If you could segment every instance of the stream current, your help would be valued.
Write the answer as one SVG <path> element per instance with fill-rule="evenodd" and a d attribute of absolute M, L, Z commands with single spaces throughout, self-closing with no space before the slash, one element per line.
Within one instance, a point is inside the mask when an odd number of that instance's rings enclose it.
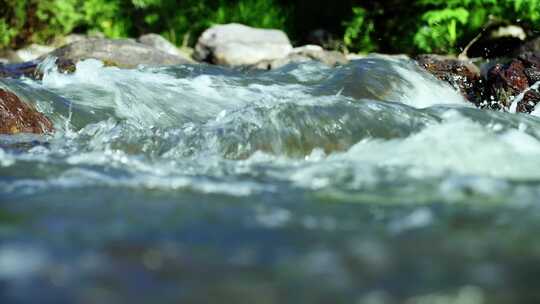
<path fill-rule="evenodd" d="M 373 56 L 333 68 L 312 62 L 289 65 L 273 71 L 256 71 L 197 65 L 121 70 L 91 59 L 78 63 L 75 74 L 60 74 L 50 60 L 42 64 L 43 80 L 0 79 L 0 88 L 9 88 L 53 120 L 56 133 L 43 136 L 23 134 L 0 137 L 0 303 L 138 303 L 457 303 L 461 304 L 534 303 L 540 302 L 540 238 L 535 237 L 540 225 L 540 117 L 476 109 L 452 89 L 407 60 Z"/>

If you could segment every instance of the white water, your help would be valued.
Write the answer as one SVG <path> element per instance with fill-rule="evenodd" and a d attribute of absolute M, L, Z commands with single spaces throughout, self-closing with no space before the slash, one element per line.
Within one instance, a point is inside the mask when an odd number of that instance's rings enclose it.
<path fill-rule="evenodd" d="M 332 69 L 312 62 L 266 72 L 229 70 L 211 66 L 190 66 L 129 70 L 106 67 L 94 60 L 79 63 L 75 74 L 59 74 L 50 61 L 44 65 L 44 81 L 0 79 L 0 83 L 31 102 L 54 121 L 56 133 L 48 136 L 27 135 L 0 136 L 0 303 L 31 303 L 38 299 L 43 303 L 343 303 L 495 303 L 505 294 L 511 303 L 527 303 L 537 290 L 538 241 L 535 232 L 539 224 L 540 170 L 540 119 L 534 116 L 474 109 L 457 93 L 408 61 L 373 57 Z"/>
<path fill-rule="evenodd" d="M 50 140 L 50 148 L 38 146 L 22 154 L 0 153 L 0 165 L 16 169 L 27 162 L 66 169 L 54 169 L 52 174 L 39 177 L 32 174 L 1 185 L 3 190 L 9 192 L 24 191 L 32 193 L 58 187 L 77 188 L 93 185 L 164 190 L 190 189 L 194 191 L 246 196 L 255 193 L 279 191 L 277 182 L 308 189 L 322 190 L 372 191 L 375 197 L 386 195 L 385 184 L 394 182 L 419 183 L 430 189 L 411 193 L 415 196 L 448 199 L 448 185 L 466 181 L 483 193 L 492 191 L 495 198 L 501 194 L 496 190 L 487 190 L 493 183 L 540 180 L 540 165 L 536 160 L 540 153 L 538 122 L 529 120 L 519 122 L 517 126 L 501 113 L 496 118 L 474 109 L 456 92 L 407 61 L 381 58 L 367 58 L 336 69 L 310 63 L 270 72 L 243 72 L 196 66 L 127 70 L 104 66 L 97 60 L 80 61 L 74 74 L 60 74 L 50 62 L 41 67 L 45 73 L 42 82 L 25 81 L 30 88 L 14 87 L 27 95 L 33 90 L 46 90 L 70 100 L 69 106 L 39 95 L 33 100 L 54 119 L 57 132 Z M 363 96 L 386 98 L 379 101 L 369 100 Z M 408 190 L 407 186 L 398 186 L 398 194 Z"/>

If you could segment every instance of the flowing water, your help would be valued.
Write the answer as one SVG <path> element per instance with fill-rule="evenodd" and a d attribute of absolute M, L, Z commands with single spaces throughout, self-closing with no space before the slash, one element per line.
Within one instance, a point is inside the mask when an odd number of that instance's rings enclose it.
<path fill-rule="evenodd" d="M 333 69 L 310 61 L 271 71 L 236 70 L 200 65 L 122 70 L 90 60 L 79 63 L 75 74 L 60 74 L 50 61 L 43 64 L 43 81 L 1 79 L 0 86 L 16 92 L 53 120 L 57 132 L 47 136 L 16 135 L 0 137 L 0 299 L 2 303 L 382 303 L 538 303 L 540 299 L 540 238 L 535 235 L 540 227 L 540 119 L 534 116 L 475 109 L 449 87 L 426 74 L 409 61 L 372 56 Z"/>

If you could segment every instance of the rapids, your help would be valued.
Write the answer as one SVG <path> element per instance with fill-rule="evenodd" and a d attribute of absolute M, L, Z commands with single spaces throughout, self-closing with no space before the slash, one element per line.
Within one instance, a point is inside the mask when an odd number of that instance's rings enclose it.
<path fill-rule="evenodd" d="M 0 86 L 16 92 L 53 120 L 57 132 L 46 136 L 27 135 L 0 136 L 0 301 L 8 303 L 29 303 L 38 298 L 40 303 L 291 303 L 534 303 L 539 300 L 537 277 L 540 273 L 540 241 L 533 232 L 540 226 L 540 119 L 535 116 L 475 109 L 455 91 L 406 60 L 374 56 L 334 68 L 312 62 L 289 65 L 273 71 L 257 71 L 197 65 L 121 70 L 91 59 L 78 63 L 75 74 L 60 74 L 50 59 L 41 65 L 44 75 L 42 81 L 1 79 Z"/>

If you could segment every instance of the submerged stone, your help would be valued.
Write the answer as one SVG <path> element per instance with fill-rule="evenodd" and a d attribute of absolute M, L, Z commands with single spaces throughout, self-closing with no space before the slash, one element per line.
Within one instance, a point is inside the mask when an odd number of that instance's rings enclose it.
<path fill-rule="evenodd" d="M 18 96 L 11 92 L 0 88 L 0 134 L 34 133 L 39 134 L 49 133 L 53 131 L 53 126 L 50 120 L 45 116 L 39 112 L 32 106 L 22 101 Z"/>

